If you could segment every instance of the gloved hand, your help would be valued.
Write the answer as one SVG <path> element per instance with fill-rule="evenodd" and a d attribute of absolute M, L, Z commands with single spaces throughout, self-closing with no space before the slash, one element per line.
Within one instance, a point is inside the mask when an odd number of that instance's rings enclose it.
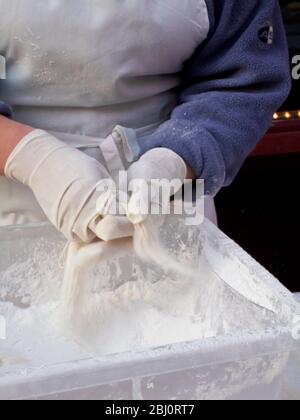
<path fill-rule="evenodd" d="M 127 218 L 110 215 L 106 216 L 98 225 L 97 230 L 98 236 L 104 240 L 109 241 L 121 237 L 132 236 L 134 233 L 134 225 L 145 221 L 153 204 L 157 205 L 160 209 L 160 214 L 162 214 L 162 207 L 170 201 L 170 193 L 175 194 L 182 186 L 187 174 L 187 167 L 183 159 L 174 152 L 168 149 L 161 148 L 151 150 L 145 154 L 136 162 L 132 164 L 127 173 L 128 177 L 128 186 L 134 186 L 133 191 L 130 199 L 128 205 L 124 207 Z M 161 195 L 161 190 L 157 189 L 157 195 L 150 195 L 150 191 L 149 186 L 152 181 L 154 187 L 161 184 L 162 179 L 170 182 L 176 180 L 173 190 L 167 187 L 164 191 L 165 195 L 165 203 L 163 203 Z M 152 200 L 149 200 L 149 195 Z"/>
<path fill-rule="evenodd" d="M 153 205 L 159 206 L 163 215 L 164 206 L 169 204 L 170 199 L 172 195 L 177 193 L 183 185 L 187 175 L 187 167 L 183 159 L 170 149 L 162 148 L 157 148 L 151 150 L 146 153 L 136 162 L 132 164 L 128 171 L 128 179 L 129 185 L 133 182 L 134 188 L 128 205 L 127 216 L 133 224 L 137 224 L 143 222 L 147 217 Z M 163 180 L 168 181 L 164 189 Z M 152 184 L 152 191 L 148 188 Z M 165 193 L 163 198 L 161 192 Z M 172 188 L 169 187 L 172 181 Z"/>
<path fill-rule="evenodd" d="M 5 175 L 10 179 L 21 182 L 32 190 L 39 204 L 48 218 L 56 228 L 64 234 L 67 239 L 85 242 L 90 242 L 98 236 L 97 228 L 102 219 L 101 209 L 97 208 L 97 200 L 102 199 L 104 209 L 109 194 L 97 190 L 101 182 L 110 178 L 108 171 L 96 160 L 73 148 L 68 146 L 50 134 L 42 130 L 34 130 L 26 136 L 17 146 L 8 158 L 5 168 Z"/>

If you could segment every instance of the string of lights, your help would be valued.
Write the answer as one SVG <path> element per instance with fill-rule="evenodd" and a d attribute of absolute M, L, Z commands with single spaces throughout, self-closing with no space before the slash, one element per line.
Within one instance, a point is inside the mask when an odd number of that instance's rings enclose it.
<path fill-rule="evenodd" d="M 278 120 L 283 120 L 296 119 L 300 119 L 300 110 L 296 110 L 294 111 L 290 111 L 278 112 L 273 115 L 273 120 L 277 121 Z"/>

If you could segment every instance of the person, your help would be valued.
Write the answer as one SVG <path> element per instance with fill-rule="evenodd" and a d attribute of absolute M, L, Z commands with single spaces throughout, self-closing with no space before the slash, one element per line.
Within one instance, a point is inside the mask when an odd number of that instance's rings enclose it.
<path fill-rule="evenodd" d="M 0 54 L 6 61 L 6 78 L 0 81 L 0 225 L 37 222 L 49 219 L 68 239 L 88 242 L 100 236 L 103 226 L 111 216 L 96 205 L 103 199 L 103 209 L 108 206 L 100 186 L 102 180 L 111 177 L 116 168 L 117 151 L 120 160 L 126 161 L 129 178 L 156 179 L 205 179 L 205 194 L 213 198 L 221 188 L 231 183 L 246 158 L 270 126 L 273 114 L 289 94 L 290 74 L 286 41 L 278 0 L 187 0 L 93 0 L 89 1 L 53 0 L 43 3 L 37 0 L 11 1 L 0 0 Z"/>

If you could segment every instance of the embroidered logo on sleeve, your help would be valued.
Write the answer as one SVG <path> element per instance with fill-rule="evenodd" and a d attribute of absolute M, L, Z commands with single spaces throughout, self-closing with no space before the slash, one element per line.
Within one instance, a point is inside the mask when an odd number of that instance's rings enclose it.
<path fill-rule="evenodd" d="M 274 29 L 273 25 L 269 22 L 267 22 L 259 31 L 259 40 L 265 44 L 270 45 L 273 43 L 274 37 Z"/>

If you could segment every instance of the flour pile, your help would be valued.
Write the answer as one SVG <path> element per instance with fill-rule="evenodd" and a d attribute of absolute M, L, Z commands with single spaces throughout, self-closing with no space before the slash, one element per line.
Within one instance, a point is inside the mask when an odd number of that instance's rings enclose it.
<path fill-rule="evenodd" d="M 97 241 L 91 244 L 73 243 L 68 244 L 62 293 L 62 303 L 60 315 L 62 318 L 64 331 L 72 332 L 73 338 L 80 340 L 85 336 L 89 335 L 89 341 L 94 334 L 93 327 L 97 329 L 105 322 L 105 318 L 112 312 L 113 308 L 122 307 L 125 312 L 133 302 L 157 306 L 161 300 L 173 300 L 171 304 L 173 312 L 178 310 L 178 300 L 171 295 L 180 291 L 181 296 L 188 282 L 199 280 L 200 272 L 196 267 L 194 269 L 178 261 L 166 251 L 160 242 L 158 228 L 150 217 L 144 223 L 135 225 L 135 232 L 133 240 L 121 240 L 114 243 L 106 243 Z M 86 293 L 87 275 L 89 269 L 104 261 L 109 261 L 115 256 L 130 248 L 143 262 L 156 264 L 165 276 L 169 276 L 169 281 L 163 281 L 163 289 L 159 289 L 159 296 L 155 291 L 157 284 L 149 288 L 146 277 L 137 282 L 129 282 L 122 284 L 114 290 L 111 283 L 109 291 L 102 290 L 98 293 L 90 294 Z M 97 279 L 94 276 L 93 290 Z M 179 302 L 179 306 L 183 304 Z"/>
<path fill-rule="evenodd" d="M 155 255 L 162 256 L 162 250 L 172 256 L 172 262 L 167 255 L 168 264 L 174 264 L 174 258 L 183 267 L 187 267 L 198 276 L 191 276 L 171 270 L 164 270 L 157 263 L 143 261 L 134 253 L 132 240 L 114 241 L 108 244 L 96 242 L 87 247 L 72 244 L 67 258 L 66 277 L 69 281 L 63 282 L 63 271 L 58 262 L 65 243 L 59 234 L 50 227 L 36 228 L 22 234 L 17 231 L 11 234 L 0 254 L 0 313 L 7 321 L 8 340 L 0 342 L 0 374 L 15 364 L 22 366 L 40 366 L 130 351 L 141 350 L 177 343 L 233 334 L 238 337 L 246 331 L 255 332 L 278 326 L 279 320 L 277 316 L 254 305 L 233 291 L 212 270 L 206 258 L 207 233 L 205 227 L 186 227 L 183 222 L 171 217 L 159 232 L 160 250 L 157 246 L 156 235 L 146 243 L 156 242 Z M 136 237 L 135 247 L 139 255 L 143 244 L 139 249 L 140 239 Z M 153 246 L 142 253 L 153 257 Z"/>

